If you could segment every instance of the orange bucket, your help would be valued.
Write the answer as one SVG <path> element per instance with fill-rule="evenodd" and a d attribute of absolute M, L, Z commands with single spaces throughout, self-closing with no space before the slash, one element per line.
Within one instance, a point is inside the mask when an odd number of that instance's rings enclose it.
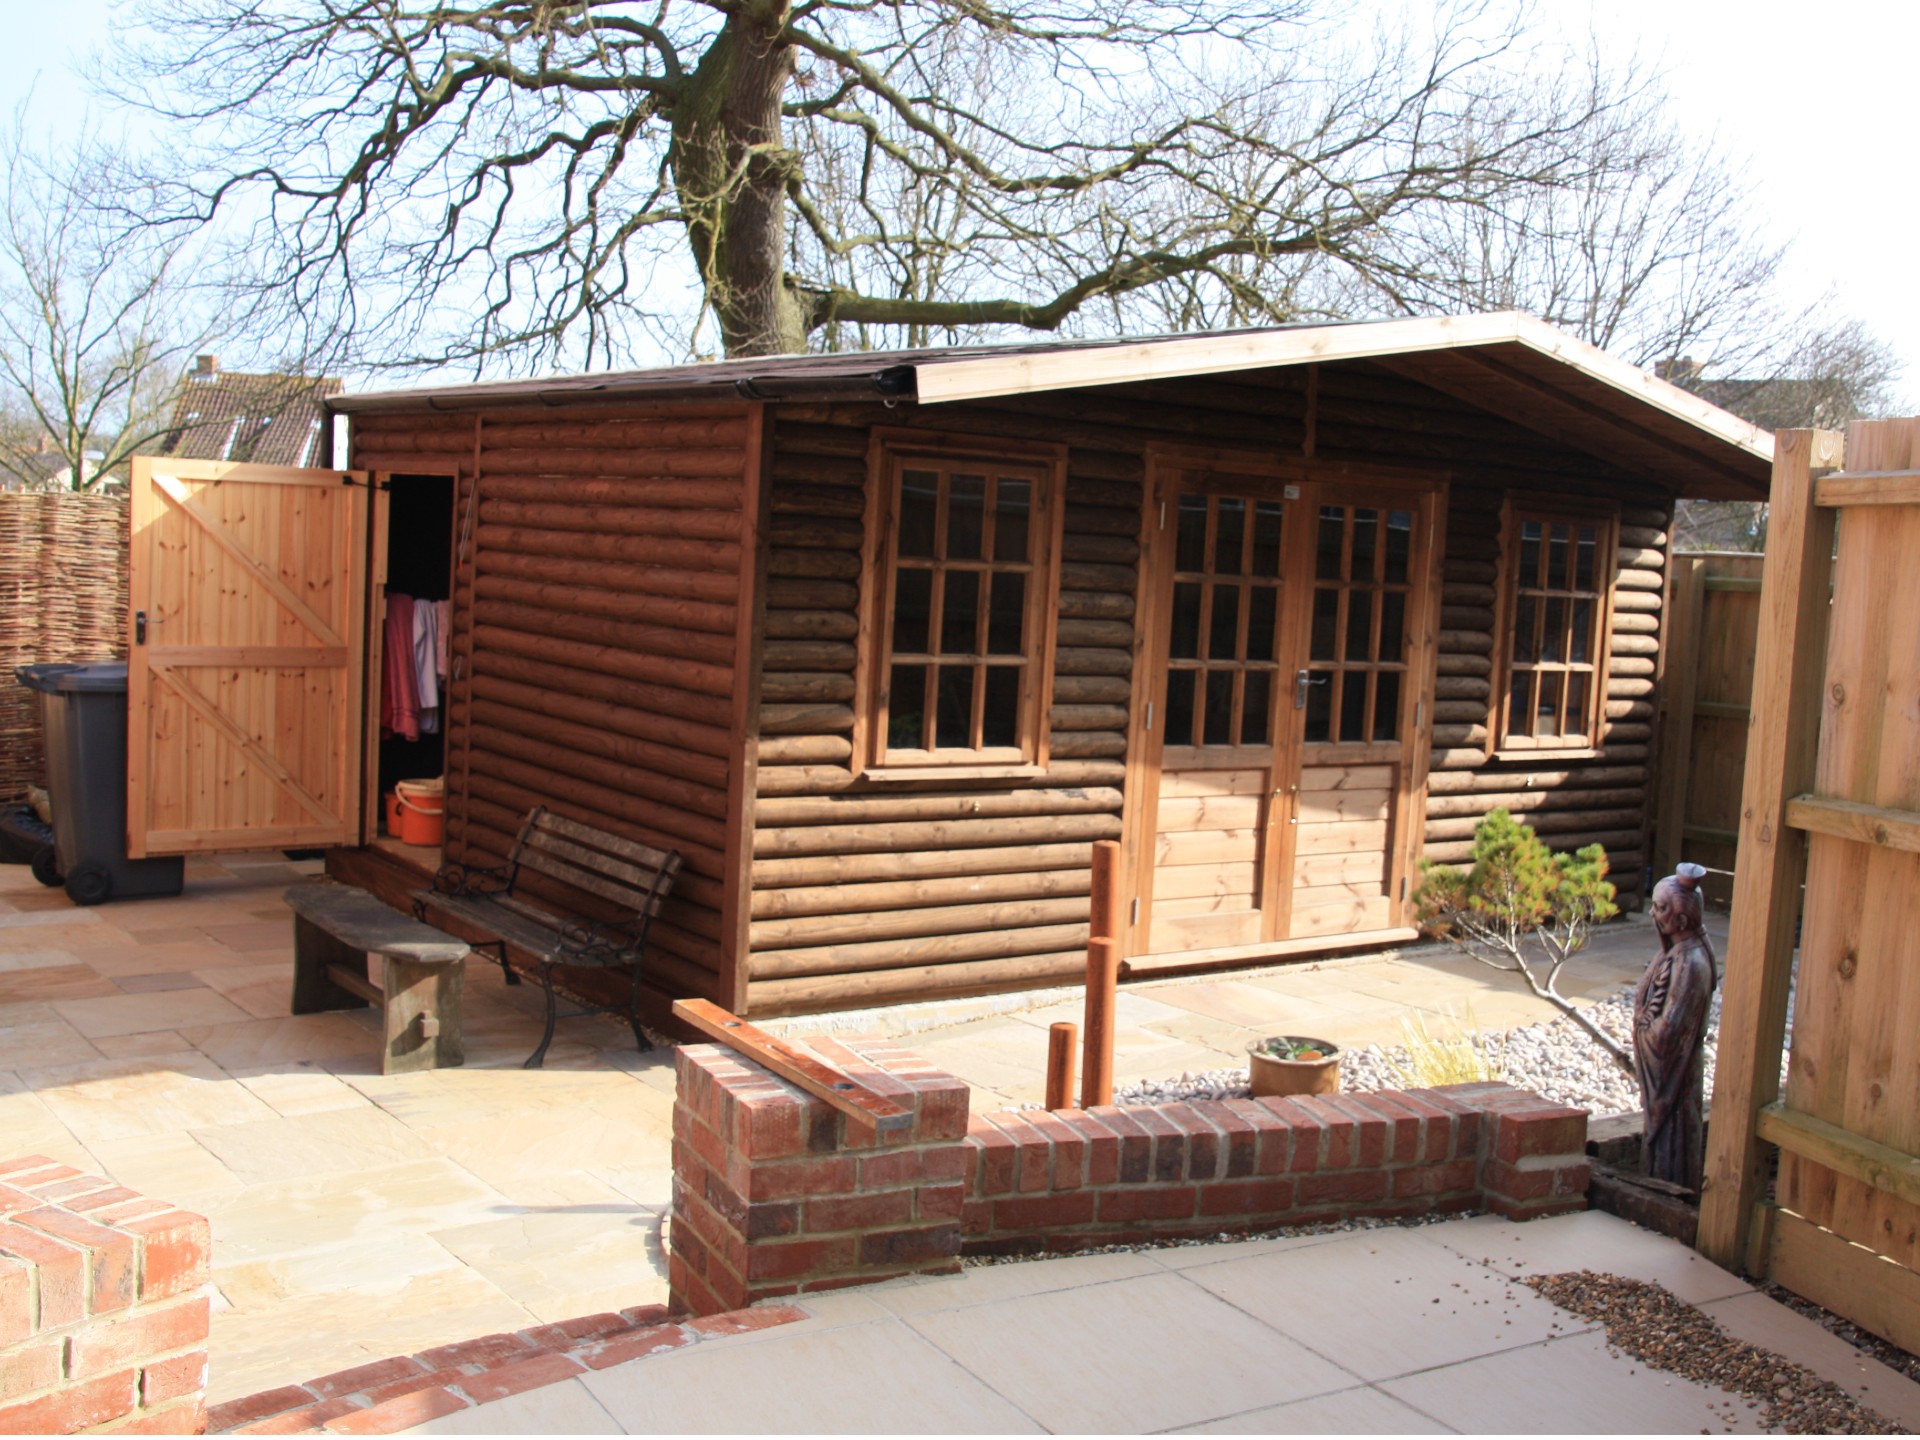
<path fill-rule="evenodd" d="M 401 781 L 396 784 L 395 803 L 399 818 L 398 836 L 405 844 L 438 847 L 444 842 L 444 777 L 429 780 Z"/>
<path fill-rule="evenodd" d="M 383 796 L 386 830 L 389 836 L 396 838 L 400 835 L 402 814 L 397 794 L 389 789 Z"/>

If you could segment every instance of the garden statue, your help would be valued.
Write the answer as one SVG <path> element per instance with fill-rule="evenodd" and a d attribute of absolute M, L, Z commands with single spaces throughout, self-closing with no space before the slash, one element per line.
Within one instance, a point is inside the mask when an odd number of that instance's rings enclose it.
<path fill-rule="evenodd" d="M 1640 981 L 1633 996 L 1633 1049 L 1644 1114 L 1644 1173 L 1698 1193 L 1702 1177 L 1704 1141 L 1703 1108 L 1704 1043 L 1712 995 L 1718 981 L 1717 962 L 1702 926 L 1702 900 L 1698 886 L 1707 871 L 1697 864 L 1680 864 L 1675 875 L 1660 881 L 1653 891 L 1651 915 L 1662 939 L 1662 948 Z"/>

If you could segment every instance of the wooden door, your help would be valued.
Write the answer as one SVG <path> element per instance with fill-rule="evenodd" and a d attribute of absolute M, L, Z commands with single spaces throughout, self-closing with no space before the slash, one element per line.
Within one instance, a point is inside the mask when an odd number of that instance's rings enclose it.
<path fill-rule="evenodd" d="M 1216 462 L 1161 465 L 1147 550 L 1142 702 L 1133 744 L 1143 805 L 1135 878 L 1141 905 L 1132 951 L 1161 955 L 1385 929 L 1402 923 L 1425 775 L 1417 734 L 1431 667 L 1433 487 L 1287 482 L 1283 470 Z"/>
<path fill-rule="evenodd" d="M 1293 554 L 1298 586 L 1291 702 L 1284 713 L 1295 798 L 1287 860 L 1288 937 L 1334 936 L 1387 928 L 1403 923 L 1423 805 L 1424 751 L 1413 741 L 1421 729 L 1431 652 L 1433 492 L 1429 489 L 1326 484 L 1310 487 Z"/>
<path fill-rule="evenodd" d="M 334 471 L 136 457 L 131 470 L 128 843 L 130 856 L 353 844 L 361 839 L 361 749 L 357 736 L 364 672 L 368 491 L 364 475 Z"/>

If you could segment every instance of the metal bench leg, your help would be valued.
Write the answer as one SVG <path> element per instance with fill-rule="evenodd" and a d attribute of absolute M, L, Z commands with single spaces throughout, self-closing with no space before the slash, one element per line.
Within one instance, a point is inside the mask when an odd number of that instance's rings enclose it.
<path fill-rule="evenodd" d="M 647 1053 L 653 1048 L 642 1027 L 639 1015 L 640 985 L 640 969 L 636 964 L 633 968 L 633 976 L 630 1002 L 627 1016 L 634 1035 L 639 1053 Z"/>
<path fill-rule="evenodd" d="M 471 946 L 475 950 L 492 950 L 496 961 L 502 969 L 506 985 L 517 985 L 521 983 L 521 977 L 511 966 L 507 958 L 506 942 L 502 940 L 476 942 Z"/>
<path fill-rule="evenodd" d="M 557 1016 L 556 999 L 552 978 L 555 965 L 551 962 L 542 962 L 540 969 L 540 979 L 545 991 L 546 1016 L 544 1033 L 537 1048 L 524 1064 L 522 1068 L 542 1068 L 545 1055 L 553 1038 Z"/>

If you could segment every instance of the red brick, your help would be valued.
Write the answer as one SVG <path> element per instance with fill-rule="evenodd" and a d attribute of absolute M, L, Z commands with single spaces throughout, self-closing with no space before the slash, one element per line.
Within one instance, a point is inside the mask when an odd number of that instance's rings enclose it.
<path fill-rule="evenodd" d="M 181 1295 L 200 1287 L 207 1282 L 211 1248 L 209 1222 L 201 1215 L 171 1209 L 162 1213 L 134 1216 L 113 1223 L 142 1239 L 141 1294 L 142 1301 Z"/>
<path fill-rule="evenodd" d="M 206 1430 L 206 1405 L 203 1397 L 191 1397 L 167 1405 L 157 1410 L 144 1410 L 124 1420 L 110 1424 L 93 1433 L 105 1433 L 119 1435 L 167 1435 L 200 1434 Z"/>
<path fill-rule="evenodd" d="M 745 1279 L 749 1282 L 786 1280 L 817 1272 L 843 1270 L 854 1264 L 857 1252 L 856 1239 L 852 1236 L 837 1236 L 824 1239 L 810 1238 L 763 1243 L 752 1247 L 747 1257 Z"/>
<path fill-rule="evenodd" d="M 11 1345 L 29 1336 L 35 1328 L 34 1299 L 34 1269 L 23 1260 L 0 1254 L 0 1345 Z"/>
<path fill-rule="evenodd" d="M 209 1413 L 208 1428 L 210 1433 L 219 1433 L 229 1429 L 239 1434 L 288 1434 L 305 1433 L 319 1429 L 329 1420 L 360 1407 L 351 1399 L 338 1398 L 314 1403 L 247 1424 L 230 1426 L 222 1423 L 216 1418 L 224 1407 L 217 1407 Z"/>
<path fill-rule="evenodd" d="M 962 1142 L 943 1142 L 929 1146 L 866 1154 L 859 1159 L 859 1190 L 887 1189 L 899 1186 L 960 1180 L 966 1172 L 968 1147 Z"/>
<path fill-rule="evenodd" d="M 1162 1187 L 1132 1187 L 1105 1191 L 1099 1195 L 1098 1218 L 1104 1222 L 1190 1219 L 1195 1215 L 1197 1197 L 1195 1189 L 1188 1185 Z"/>
<path fill-rule="evenodd" d="M 1542 1104 L 1534 1109 L 1498 1113 L 1491 1117 L 1493 1126 L 1492 1155 L 1499 1160 L 1511 1164 L 1529 1158 L 1584 1154 L 1588 1116 L 1584 1111 Z"/>
<path fill-rule="evenodd" d="M 97 1314 L 123 1310 L 133 1303 L 138 1285 L 138 1248 L 132 1236 L 120 1230 L 108 1228 L 63 1208 L 46 1207 L 16 1215 L 15 1224 L 28 1226 L 87 1250 L 89 1266 L 88 1304 L 90 1313 Z"/>
<path fill-rule="evenodd" d="M 0 1179 L 10 1179 L 15 1183 L 24 1183 L 34 1172 L 55 1167 L 57 1163 L 45 1155 L 34 1154 L 0 1161 Z"/>
<path fill-rule="evenodd" d="M 992 1231 L 992 1207 L 995 1202 L 984 1198 L 969 1197 L 963 1208 L 961 1217 L 963 1234 L 969 1237 L 985 1236 Z"/>
<path fill-rule="evenodd" d="M 717 1337 L 758 1331 L 810 1318 L 805 1310 L 791 1305 L 762 1305 L 704 1317 L 688 1323 L 687 1329 L 703 1337 Z"/>
<path fill-rule="evenodd" d="M 224 1402 L 211 1408 L 209 1415 L 209 1428 L 215 1432 L 235 1429 L 266 1417 L 279 1415 L 286 1411 L 311 1404 L 316 1396 L 308 1387 L 289 1385 Z"/>
<path fill-rule="evenodd" d="M 909 1223 L 912 1219 L 914 1191 L 904 1189 L 844 1197 L 829 1197 L 807 1201 L 804 1208 L 804 1223 L 807 1234 L 815 1234 L 854 1230 L 866 1230 Z"/>
<path fill-rule="evenodd" d="M 0 1218 L 6 1218 L 17 1212 L 38 1207 L 40 1202 L 34 1195 L 27 1191 L 4 1184 L 0 1184 Z"/>
<path fill-rule="evenodd" d="M 72 1179 L 44 1186 L 36 1186 L 35 1191 L 42 1204 L 69 1209 L 76 1208 L 68 1202 L 111 1188 L 111 1182 L 101 1177 L 83 1174 Z"/>
<path fill-rule="evenodd" d="M 1078 1191 L 1038 1196 L 1013 1197 L 994 1201 L 992 1211 L 992 1229 L 998 1231 L 1025 1231 L 1090 1223 L 1095 1217 L 1097 1191 L 1083 1189 Z"/>
<path fill-rule="evenodd" d="M 1208 1120 L 1224 1136 L 1225 1146 L 1224 1178 L 1234 1179 L 1250 1177 L 1258 1171 L 1260 1131 L 1251 1119 L 1230 1105 L 1215 1101 L 1193 1101 L 1194 1111 Z"/>
<path fill-rule="evenodd" d="M 730 1226 L 699 1197 L 681 1191 L 677 1193 L 670 1242 L 676 1248 L 689 1249 L 691 1241 L 698 1240 L 712 1259 L 716 1258 L 737 1272 L 744 1273 L 750 1246 L 744 1236 Z M 711 1264 L 704 1260 L 696 1266 L 704 1272 L 711 1269 Z"/>
<path fill-rule="evenodd" d="M 65 1341 L 59 1338 L 51 1338 L 29 1344 L 12 1346 L 0 1351 L 0 1401 L 7 1401 L 54 1384 L 62 1378 Z"/>
<path fill-rule="evenodd" d="M 1138 1121 L 1130 1110 L 1119 1107 L 1100 1106 L 1086 1112 L 1117 1136 L 1120 1146 L 1118 1178 L 1123 1183 L 1142 1183 L 1148 1180 L 1152 1172 L 1153 1136 Z"/>
<path fill-rule="evenodd" d="M 957 1183 L 934 1186 L 923 1186 L 914 1191 L 915 1219 L 922 1221 L 958 1220 L 964 1208 L 967 1196 L 965 1188 Z"/>
<path fill-rule="evenodd" d="M 1420 1117 L 1402 1105 L 1397 1095 L 1390 1093 L 1365 1093 L 1348 1096 L 1349 1103 L 1380 1117 L 1384 1123 L 1382 1155 L 1379 1163 L 1398 1166 L 1416 1163 L 1420 1157 L 1422 1142 Z"/>
<path fill-rule="evenodd" d="M 97 1190 L 71 1201 L 66 1202 L 65 1208 L 91 1215 L 106 1208 L 146 1198 L 133 1191 L 120 1186 L 109 1186 L 108 1188 Z"/>
<path fill-rule="evenodd" d="M 1477 1164 L 1470 1159 L 1415 1166 L 1393 1172 L 1391 1193 L 1397 1198 L 1448 1194 L 1476 1189 L 1478 1183 Z"/>
<path fill-rule="evenodd" d="M 533 1349 L 517 1333 L 499 1332 L 418 1352 L 412 1358 L 428 1371 L 455 1366 L 473 1365 L 490 1366 L 525 1357 Z"/>
<path fill-rule="evenodd" d="M 465 1400 L 442 1387 L 415 1392 L 388 1400 L 367 1409 L 346 1412 L 326 1422 L 324 1427 L 328 1432 L 348 1434 L 385 1434 L 396 1433 L 427 1421 L 470 1408 Z"/>
<path fill-rule="evenodd" d="M 45 1187 L 59 1184 L 82 1175 L 78 1169 L 41 1157 L 31 1157 L 31 1162 L 9 1172 L 0 1172 L 0 1178 L 4 1178 L 13 1186 L 31 1191 L 37 1194 Z"/>
<path fill-rule="evenodd" d="M 1189 1103 L 1180 1106 L 1173 1118 L 1188 1135 L 1186 1174 L 1192 1180 L 1203 1182 L 1219 1178 L 1223 1170 L 1226 1148 L 1225 1140 L 1198 1105 Z"/>
<path fill-rule="evenodd" d="M 70 1434 L 122 1417 L 134 1409 L 137 1394 L 138 1370 L 129 1369 L 94 1377 L 45 1395 L 13 1404 L 0 1405 L 0 1434 Z"/>
<path fill-rule="evenodd" d="M 1388 1192 L 1388 1174 L 1383 1170 L 1340 1173 L 1321 1173 L 1300 1177 L 1296 1191 L 1298 1202 L 1302 1207 L 1329 1202 L 1359 1204 L 1385 1199 Z"/>
<path fill-rule="evenodd" d="M 566 1351 L 580 1344 L 605 1338 L 631 1330 L 635 1325 L 619 1313 L 603 1312 L 598 1314 L 532 1327 L 517 1333 L 532 1346 L 548 1350 Z"/>
<path fill-rule="evenodd" d="M 971 1088 L 948 1077 L 946 1083 L 921 1090 L 918 1102 L 917 1138 L 923 1142 L 961 1140 L 968 1132 Z"/>
<path fill-rule="evenodd" d="M 69 1373 L 77 1378 L 103 1374 L 123 1365 L 138 1364 L 151 1357 L 205 1345 L 209 1334 L 210 1304 L 206 1296 L 168 1302 L 156 1307 L 145 1307 L 118 1318 L 81 1329 L 69 1341 Z"/>
<path fill-rule="evenodd" d="M 583 1372 L 585 1367 L 576 1360 L 564 1354 L 547 1353 L 489 1369 L 456 1382 L 457 1389 L 476 1406 L 558 1382 Z"/>
<path fill-rule="evenodd" d="M 574 1355 L 590 1369 L 602 1369 L 631 1360 L 680 1348 L 692 1343 L 694 1337 L 682 1325 L 662 1324 L 642 1328 L 623 1336 L 613 1337 L 598 1345 L 583 1348 Z"/>
<path fill-rule="evenodd" d="M 1588 1208 L 1584 1197 L 1552 1197 L 1530 1202 L 1517 1202 L 1502 1196 L 1489 1194 L 1483 1198 L 1483 1208 L 1506 1219 L 1519 1222 L 1577 1212 Z"/>
<path fill-rule="evenodd" d="M 1153 1138 L 1153 1156 L 1150 1176 L 1156 1182 L 1173 1183 L 1186 1179 L 1190 1138 L 1184 1125 L 1173 1117 L 1179 1113 L 1182 1120 L 1191 1118 L 1185 1114 L 1187 1107 L 1181 1106 L 1141 1107 L 1130 1111 L 1133 1117 Z"/>
<path fill-rule="evenodd" d="M 366 1393 L 405 1381 L 422 1382 L 434 1367 L 412 1357 L 400 1356 L 345 1369 L 308 1381 L 305 1387 L 319 1398 L 326 1399 L 352 1394 Z"/>
<path fill-rule="evenodd" d="M 1496 1159 L 1489 1159 L 1481 1169 L 1481 1185 L 1489 1196 L 1496 1195 L 1515 1201 L 1528 1201 L 1555 1196 L 1562 1197 L 1585 1195 L 1590 1171 L 1584 1159 L 1576 1163 L 1536 1168 L 1521 1168 Z"/>
<path fill-rule="evenodd" d="M 1232 1216 L 1267 1217 L 1289 1210 L 1293 1206 L 1295 1183 L 1289 1176 L 1224 1181 L 1202 1186 L 1199 1194 L 1198 1213 L 1203 1216 L 1222 1217 Z"/>
<path fill-rule="evenodd" d="M 854 1193 L 857 1182 L 857 1159 L 849 1155 L 835 1155 L 751 1166 L 745 1198 L 752 1202 L 801 1198 L 812 1196 Z"/>
<path fill-rule="evenodd" d="M 1024 1116 L 1010 1112 L 1001 1112 L 992 1117 L 994 1123 L 1014 1141 L 1016 1161 L 1015 1191 L 1022 1193 L 1035 1193 L 1050 1190 L 1052 1182 L 1052 1147 L 1044 1134 L 1028 1123 Z"/>
<path fill-rule="evenodd" d="M 208 1371 L 207 1352 L 203 1349 L 188 1354 L 148 1363 L 143 1370 L 141 1389 L 142 1404 L 149 1408 L 205 1390 Z"/>
<path fill-rule="evenodd" d="M 634 1326 L 658 1324 L 668 1319 L 671 1313 L 669 1306 L 658 1304 L 652 1304 L 643 1306 L 623 1308 L 619 1313 L 623 1320 Z"/>
<path fill-rule="evenodd" d="M 1085 1183 L 1091 1186 L 1111 1185 L 1119 1178 L 1121 1145 L 1120 1139 L 1098 1119 L 1084 1110 L 1070 1109 L 1054 1113 L 1065 1123 L 1071 1126 L 1086 1144 Z"/>
<path fill-rule="evenodd" d="M 1338 1097 L 1320 1096 L 1298 1097 L 1298 1105 L 1322 1121 L 1324 1128 L 1319 1168 L 1330 1171 L 1356 1168 L 1359 1162 L 1359 1123 L 1340 1105 Z"/>
<path fill-rule="evenodd" d="M 0 1224 L 0 1251 L 37 1269 L 39 1300 L 35 1328 L 49 1330 L 76 1323 L 85 1316 L 88 1287 L 86 1251 L 33 1228 L 8 1222 Z"/>
<path fill-rule="evenodd" d="M 750 1159 L 759 1160 L 779 1158 L 799 1154 L 805 1144 L 804 1108 L 785 1093 L 739 1100 L 734 1109 L 733 1132 L 727 1138 Z"/>
<path fill-rule="evenodd" d="M 1054 1115 L 1044 1112 L 1030 1112 L 1030 1123 L 1046 1137 L 1052 1152 L 1052 1190 L 1064 1190 L 1077 1188 L 1086 1183 L 1087 1143 L 1076 1128 Z"/>
<path fill-rule="evenodd" d="M 1394 1092 L 1393 1097 L 1398 1105 L 1419 1118 L 1421 1126 L 1421 1148 L 1413 1163 L 1436 1163 L 1452 1158 L 1452 1133 L 1454 1117 L 1452 1113 L 1435 1104 L 1423 1092 Z"/>
<path fill-rule="evenodd" d="M 401 1379 L 365 1391 L 358 1397 L 361 1407 L 370 1407 L 401 1396 L 438 1387 L 451 1387 L 468 1377 L 469 1367 L 448 1364 L 432 1370 L 417 1378 Z"/>
<path fill-rule="evenodd" d="M 859 1237 L 858 1262 L 864 1266 L 918 1265 L 928 1261 L 936 1261 L 958 1256 L 960 1249 L 960 1230 L 958 1224 L 942 1224 L 909 1229 L 867 1233 Z"/>

